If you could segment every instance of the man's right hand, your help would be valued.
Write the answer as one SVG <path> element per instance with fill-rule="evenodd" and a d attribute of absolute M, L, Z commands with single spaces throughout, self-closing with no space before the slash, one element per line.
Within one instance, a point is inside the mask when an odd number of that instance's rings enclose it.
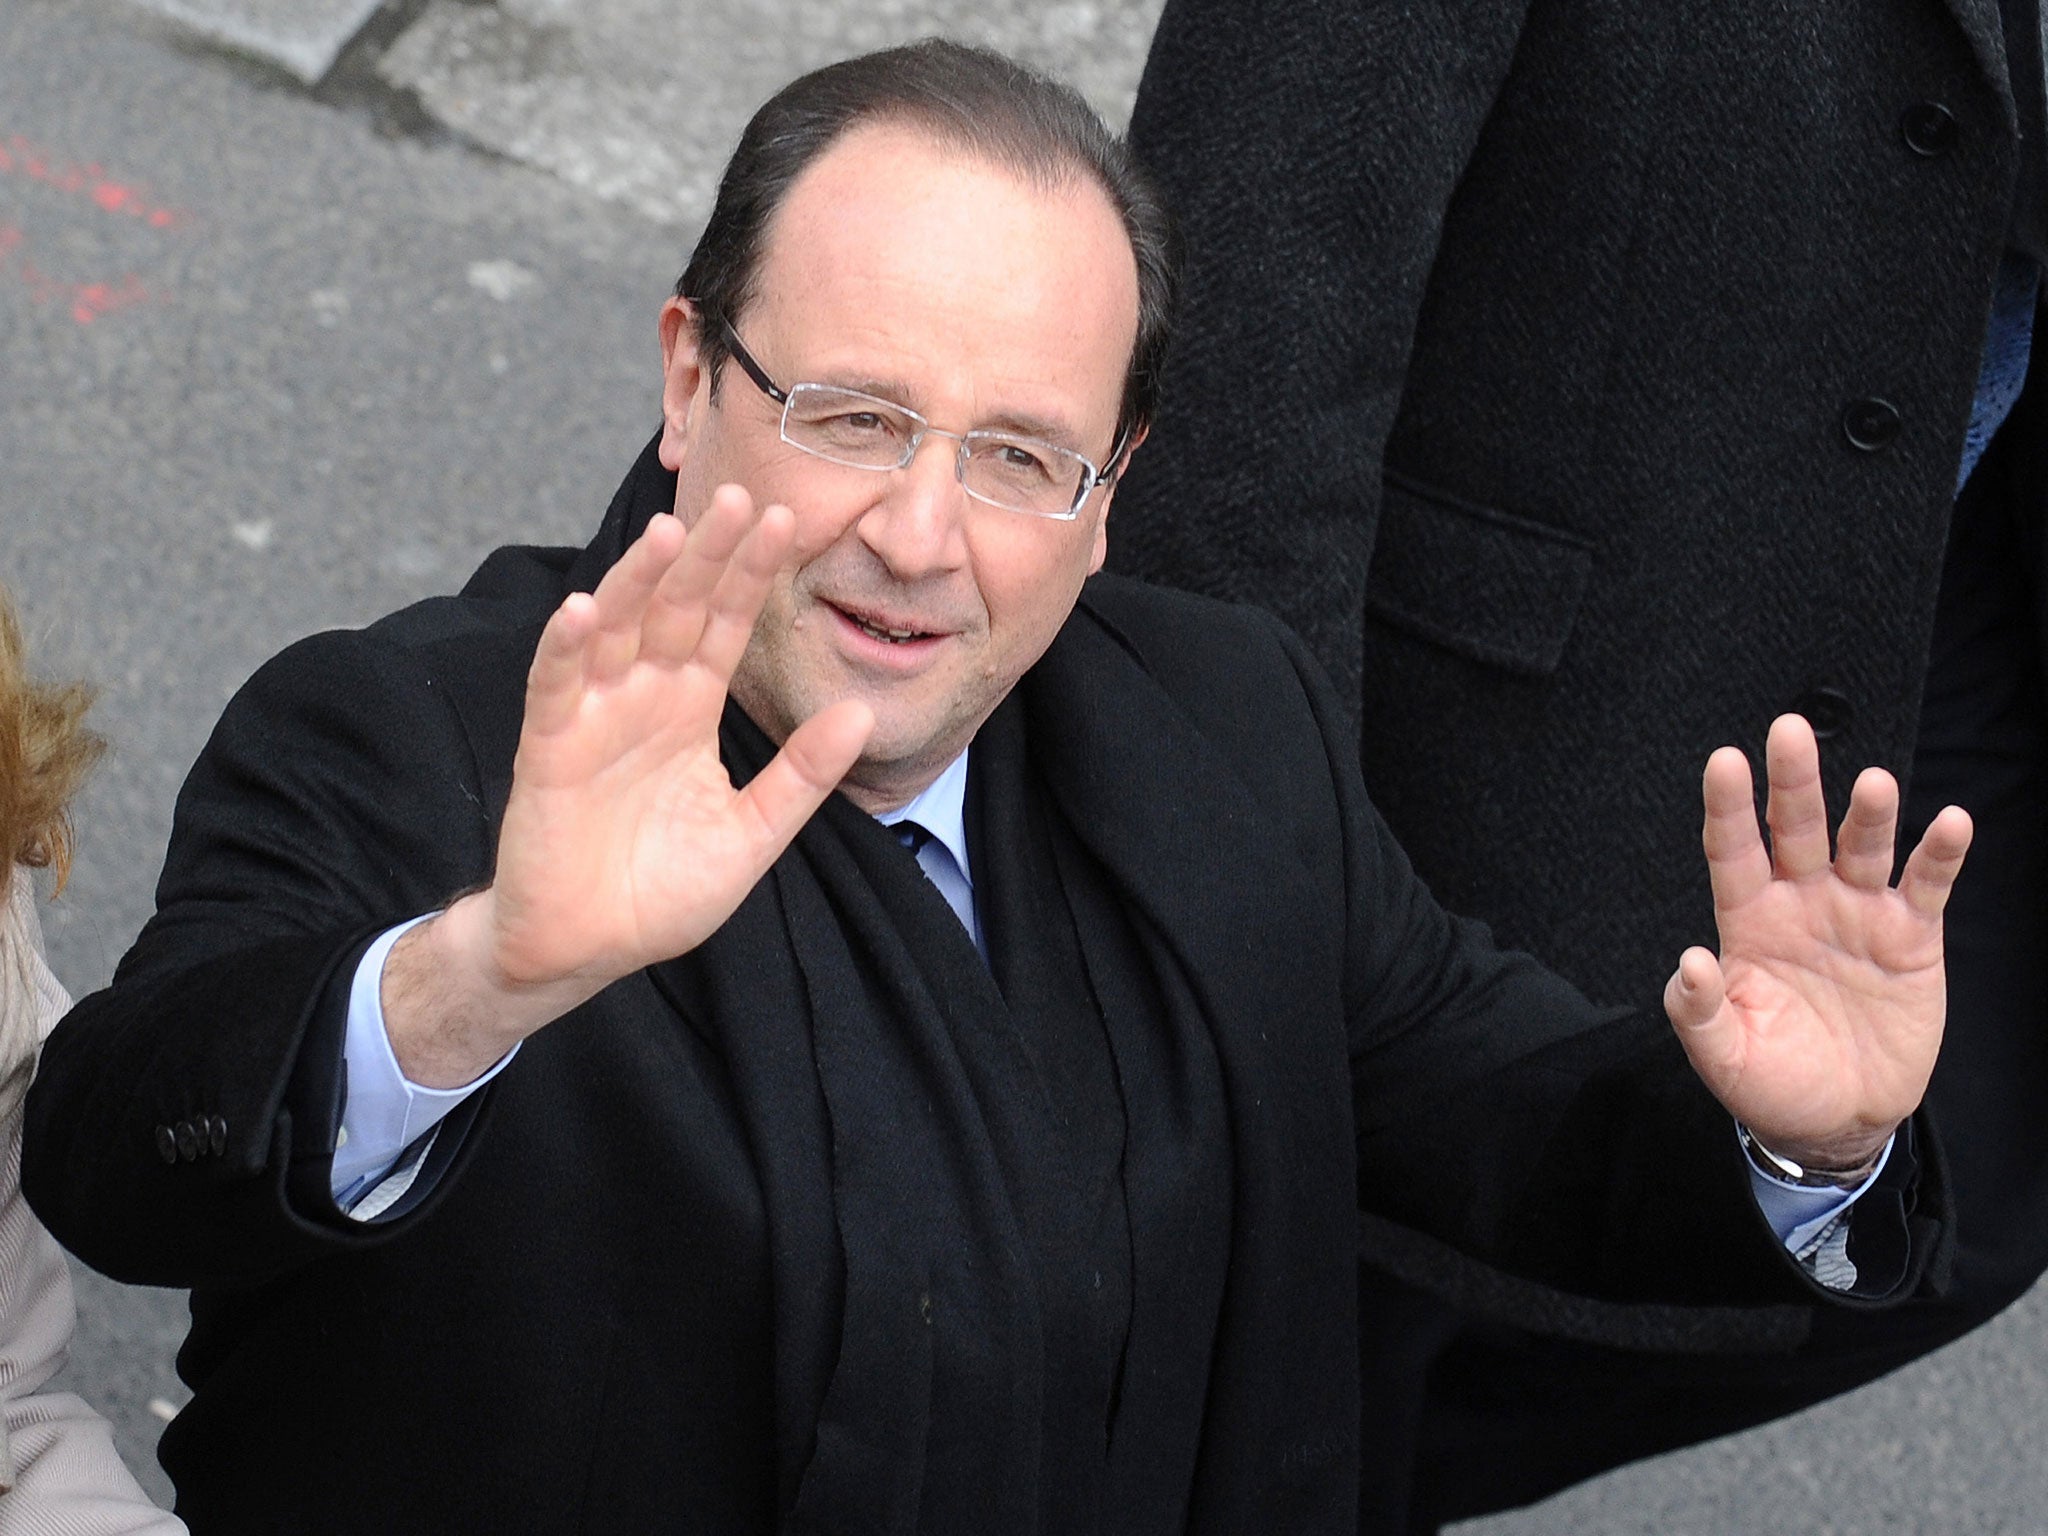
<path fill-rule="evenodd" d="M 676 516 L 657 516 L 591 594 L 572 594 L 548 621 L 533 662 L 493 883 L 404 935 L 386 963 L 380 992 L 387 1032 L 406 1078 L 428 1088 L 471 1083 L 516 1043 L 626 974 L 693 949 L 725 921 L 855 762 L 873 727 L 872 712 L 858 700 L 831 705 L 803 724 L 745 790 L 735 790 L 719 758 L 718 730 L 730 680 L 793 536 L 793 516 L 782 506 L 757 511 L 746 490 L 727 484 L 688 531 Z"/>

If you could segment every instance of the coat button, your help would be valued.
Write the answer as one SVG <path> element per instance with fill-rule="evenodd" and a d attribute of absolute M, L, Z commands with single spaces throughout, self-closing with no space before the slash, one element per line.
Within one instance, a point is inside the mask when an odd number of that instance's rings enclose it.
<path fill-rule="evenodd" d="M 1886 401 L 1873 397 L 1852 401 L 1845 407 L 1841 420 L 1843 432 L 1849 443 L 1858 450 L 1873 453 L 1885 449 L 1895 441 L 1902 429 L 1902 420 L 1896 408 Z"/>
<path fill-rule="evenodd" d="M 199 1154 L 201 1143 L 199 1133 L 191 1120 L 184 1120 L 177 1123 L 174 1129 L 175 1144 L 178 1155 L 188 1162 L 195 1161 Z"/>
<path fill-rule="evenodd" d="M 1923 100 L 1908 107 L 1901 117 L 1901 134 L 1908 147 L 1916 154 L 1931 158 L 1945 155 L 1953 149 L 1959 136 L 1959 127 L 1954 114 L 1940 103 Z"/>
<path fill-rule="evenodd" d="M 228 1122 L 222 1117 L 217 1115 L 210 1118 L 207 1123 L 208 1141 L 211 1153 L 215 1156 L 222 1156 L 226 1149 L 228 1134 Z"/>
<path fill-rule="evenodd" d="M 154 1130 L 154 1143 L 160 1159 L 167 1164 L 174 1164 L 178 1158 L 178 1143 L 172 1127 L 167 1124 L 159 1124 Z"/>
<path fill-rule="evenodd" d="M 1794 703 L 1793 711 L 1807 718 L 1817 739 L 1827 740 L 1838 736 L 1848 729 L 1854 718 L 1853 706 L 1847 696 L 1838 688 L 1823 685 L 1809 690 Z"/>

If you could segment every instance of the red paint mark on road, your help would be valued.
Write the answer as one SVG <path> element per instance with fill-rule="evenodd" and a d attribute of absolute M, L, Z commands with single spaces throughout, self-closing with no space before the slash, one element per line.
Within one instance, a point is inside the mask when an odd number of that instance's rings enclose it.
<path fill-rule="evenodd" d="M 0 175 L 24 178 L 88 202 L 103 213 L 136 221 L 157 232 L 177 229 L 187 216 L 156 201 L 145 188 L 118 180 L 97 163 L 67 161 L 17 134 L 0 139 Z M 41 272 L 27 254 L 28 239 L 18 226 L 0 221 L 0 277 L 13 276 L 37 303 L 61 305 L 76 324 L 89 325 L 106 316 L 141 304 L 153 297 L 134 273 L 126 273 L 117 279 L 73 280 Z"/>
<path fill-rule="evenodd" d="M 149 295 L 135 275 L 129 273 L 115 282 L 78 282 L 54 277 L 42 272 L 25 257 L 19 264 L 18 276 L 36 302 L 62 304 L 76 324 L 88 325 L 105 315 L 145 302 Z"/>
<path fill-rule="evenodd" d="M 67 162 L 17 134 L 0 141 L 0 174 L 19 176 L 48 186 L 63 193 L 80 196 L 106 212 L 136 219 L 155 229 L 169 229 L 182 221 L 183 215 L 157 202 L 145 189 L 116 179 L 98 163 Z"/>
<path fill-rule="evenodd" d="M 90 324 L 100 317 L 144 302 L 149 296 L 133 274 L 127 274 L 116 284 L 101 282 L 71 285 L 70 315 L 80 325 Z"/>

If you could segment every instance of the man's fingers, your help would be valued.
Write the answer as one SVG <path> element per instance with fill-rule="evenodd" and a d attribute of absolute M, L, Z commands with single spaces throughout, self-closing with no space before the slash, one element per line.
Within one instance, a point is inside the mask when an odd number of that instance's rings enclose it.
<path fill-rule="evenodd" d="M 772 505 L 763 510 L 757 522 L 738 545 L 712 595 L 694 654 L 695 662 L 709 669 L 723 682 L 728 681 L 746 649 L 767 594 L 780 571 L 794 532 L 794 516 L 786 506 Z"/>
<path fill-rule="evenodd" d="M 642 627 L 654 592 L 684 546 L 686 535 L 682 525 L 672 516 L 658 513 L 604 576 L 593 593 L 597 608 L 597 632 L 587 649 L 586 672 L 593 681 L 609 681 L 624 673 L 640 653 Z"/>
<path fill-rule="evenodd" d="M 1774 868 L 1782 878 L 1801 879 L 1820 873 L 1830 866 L 1829 829 L 1820 773 L 1818 747 L 1810 724 L 1798 715 L 1784 715 L 1773 722 L 1766 743 L 1766 759 L 1769 787 L 1766 816 L 1772 833 L 1771 850 Z"/>
<path fill-rule="evenodd" d="M 688 661 L 695 653 L 707 618 L 707 607 L 739 547 L 760 521 L 752 498 L 740 485 L 721 485 L 691 528 L 681 556 L 668 567 L 651 599 L 641 635 L 641 654 L 649 661 L 674 666 Z"/>
<path fill-rule="evenodd" d="M 1711 755 L 1704 773 L 1702 787 L 1705 810 L 1703 841 L 1716 908 L 1725 910 L 1740 906 L 1761 891 L 1771 880 L 1771 863 L 1756 821 L 1750 765 L 1741 750 L 1724 746 Z"/>
<path fill-rule="evenodd" d="M 1924 917 L 1938 917 L 1943 910 L 1966 855 L 1973 835 L 1973 825 L 1966 811 L 1951 804 L 1936 816 L 1907 862 L 1900 884 L 1900 892 Z"/>
<path fill-rule="evenodd" d="M 865 701 L 843 700 L 817 713 L 792 733 L 774 759 L 741 792 L 740 799 L 758 818 L 770 862 L 788 844 L 857 760 L 874 727 L 874 715 Z"/>
<path fill-rule="evenodd" d="M 1741 1049 L 1737 1023 L 1724 1009 L 1725 979 L 1717 958 L 1708 950 L 1696 946 L 1686 950 L 1665 989 L 1664 1002 L 1669 1017 L 1685 1051 L 1704 1081 L 1717 1095 L 1739 1074 Z"/>
<path fill-rule="evenodd" d="M 529 671 L 525 709 L 526 728 L 548 734 L 566 727 L 575 718 L 585 683 L 585 664 L 588 644 L 597 627 L 597 604 L 590 594 L 576 592 L 567 597 L 546 624 Z"/>
<path fill-rule="evenodd" d="M 1895 831 L 1899 797 L 1897 783 L 1887 771 L 1874 767 L 1865 769 L 1853 787 L 1850 805 L 1837 834 L 1836 872 L 1843 881 L 1866 890 L 1881 891 L 1889 886 L 1895 855 Z"/>

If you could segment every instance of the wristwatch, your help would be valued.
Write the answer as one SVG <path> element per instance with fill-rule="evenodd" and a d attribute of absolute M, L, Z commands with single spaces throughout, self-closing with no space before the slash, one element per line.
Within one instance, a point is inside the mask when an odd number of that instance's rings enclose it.
<path fill-rule="evenodd" d="M 1753 1167 L 1768 1177 L 1803 1188 L 1849 1190 L 1857 1188 L 1871 1177 L 1881 1162 L 1885 1148 L 1883 1144 L 1862 1165 L 1851 1169 L 1833 1169 L 1804 1166 L 1768 1148 L 1749 1129 L 1738 1122 L 1737 1127 L 1740 1142 Z"/>

